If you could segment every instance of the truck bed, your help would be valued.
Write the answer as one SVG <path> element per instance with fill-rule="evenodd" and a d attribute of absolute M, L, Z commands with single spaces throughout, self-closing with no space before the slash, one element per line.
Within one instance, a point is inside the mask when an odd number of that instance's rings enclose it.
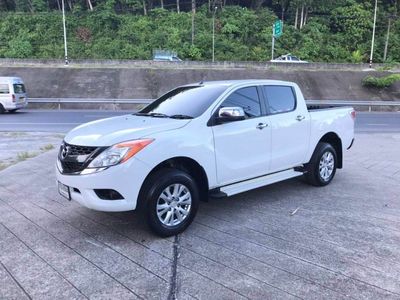
<path fill-rule="evenodd" d="M 315 104 L 311 109 L 307 106 L 311 120 L 311 140 L 315 139 L 320 137 L 320 132 L 322 128 L 326 132 L 333 132 L 341 137 L 344 149 L 350 146 L 354 135 L 354 122 L 351 116 L 351 112 L 353 111 L 353 108 L 349 106 L 329 107 L 315 107 Z"/>
<path fill-rule="evenodd" d="M 307 104 L 307 108 L 309 111 L 320 110 L 326 110 L 342 108 L 351 108 L 351 106 L 344 106 L 326 105 L 321 105 Z"/>

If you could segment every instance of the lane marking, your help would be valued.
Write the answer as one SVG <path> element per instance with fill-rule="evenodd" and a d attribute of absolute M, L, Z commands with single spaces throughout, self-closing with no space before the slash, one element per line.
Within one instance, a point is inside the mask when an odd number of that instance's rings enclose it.
<path fill-rule="evenodd" d="M 367 124 L 365 125 L 372 126 L 389 126 L 389 124 Z"/>

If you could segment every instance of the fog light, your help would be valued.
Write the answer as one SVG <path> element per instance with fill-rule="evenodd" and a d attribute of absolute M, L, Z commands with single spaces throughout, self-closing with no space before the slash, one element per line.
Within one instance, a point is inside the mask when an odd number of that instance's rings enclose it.
<path fill-rule="evenodd" d="M 120 200 L 124 199 L 122 195 L 118 192 L 114 190 L 110 189 L 94 189 L 95 192 L 98 197 L 103 200 Z"/>

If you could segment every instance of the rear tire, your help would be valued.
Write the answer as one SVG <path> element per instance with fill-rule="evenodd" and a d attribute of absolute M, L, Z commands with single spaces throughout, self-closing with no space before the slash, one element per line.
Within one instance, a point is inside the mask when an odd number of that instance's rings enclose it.
<path fill-rule="evenodd" d="M 307 173 L 305 174 L 305 178 L 308 183 L 315 186 L 325 186 L 329 184 L 335 176 L 337 165 L 337 155 L 335 150 L 333 146 L 328 143 L 322 142 L 318 143 L 316 148 L 309 163 L 307 164 L 306 169 Z"/>
<path fill-rule="evenodd" d="M 145 210 L 147 221 L 149 226 L 153 232 L 162 237 L 172 236 L 183 232 L 191 223 L 196 215 L 200 199 L 198 186 L 195 180 L 188 174 L 182 171 L 174 169 L 163 169 L 152 174 L 146 181 L 142 195 L 142 206 Z"/>
<path fill-rule="evenodd" d="M 0 104 L 0 114 L 2 114 L 6 111 L 5 110 L 2 104 Z"/>

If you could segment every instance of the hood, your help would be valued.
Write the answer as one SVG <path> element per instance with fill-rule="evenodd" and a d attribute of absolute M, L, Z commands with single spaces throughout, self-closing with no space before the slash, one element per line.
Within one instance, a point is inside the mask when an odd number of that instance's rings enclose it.
<path fill-rule="evenodd" d="M 190 122 L 190 120 L 182 119 L 159 118 L 146 116 L 125 115 L 104 119 L 98 120 L 80 125 L 69 132 L 64 139 L 69 144 L 85 146 L 110 146 L 122 142 L 146 137 L 155 133 L 181 128 Z"/>

